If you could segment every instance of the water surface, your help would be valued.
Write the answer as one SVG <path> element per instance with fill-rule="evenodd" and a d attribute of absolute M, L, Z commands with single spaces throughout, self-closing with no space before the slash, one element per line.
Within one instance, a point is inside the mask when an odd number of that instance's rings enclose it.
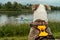
<path fill-rule="evenodd" d="M 33 21 L 33 16 L 34 15 L 30 14 L 25 15 L 23 14 L 15 17 L 13 16 L 9 17 L 6 15 L 0 15 L 0 24 L 4 24 L 2 25 L 9 23 L 16 24 L 25 23 L 23 22 L 28 23 L 29 23 Z M 60 11 L 52 11 L 48 13 L 48 20 L 51 21 L 60 22 Z"/>

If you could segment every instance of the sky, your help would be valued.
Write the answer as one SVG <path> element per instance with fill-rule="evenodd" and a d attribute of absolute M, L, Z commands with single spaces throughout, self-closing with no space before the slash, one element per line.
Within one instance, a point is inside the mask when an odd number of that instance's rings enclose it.
<path fill-rule="evenodd" d="M 23 4 L 47 4 L 55 6 L 60 6 L 60 0 L 0 0 L 0 3 L 4 3 L 3 4 L 8 2 L 8 1 L 12 2 L 12 3 L 16 1 L 17 2 Z"/>

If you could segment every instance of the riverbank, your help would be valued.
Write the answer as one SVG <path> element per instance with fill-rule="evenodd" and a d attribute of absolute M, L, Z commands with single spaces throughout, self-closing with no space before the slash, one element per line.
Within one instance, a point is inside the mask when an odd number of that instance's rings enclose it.
<path fill-rule="evenodd" d="M 23 15 L 32 14 L 33 14 L 32 11 L 33 10 L 25 9 L 21 11 L 0 11 L 0 15 L 6 15 L 10 17 L 13 16 L 15 17 L 23 14 Z M 46 12 L 49 14 L 57 14 L 57 16 L 60 12 L 59 10 L 53 10 Z"/>
<path fill-rule="evenodd" d="M 26 14 L 24 15 L 28 14 L 32 14 L 32 11 L 30 10 L 24 10 L 22 11 L 0 11 L 0 15 L 4 15 L 11 16 L 19 16 L 17 15 Z"/>

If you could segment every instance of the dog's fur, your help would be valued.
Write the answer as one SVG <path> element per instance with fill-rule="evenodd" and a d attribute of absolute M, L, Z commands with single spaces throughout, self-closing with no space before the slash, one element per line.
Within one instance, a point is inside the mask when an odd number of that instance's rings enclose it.
<path fill-rule="evenodd" d="M 48 27 L 45 21 L 43 20 L 37 19 L 36 21 L 31 23 L 30 26 L 34 28 L 36 28 L 40 33 L 40 30 L 36 27 L 39 25 L 45 25 L 46 27 L 45 31 L 47 32 L 47 30 L 46 30 Z M 47 39 L 52 40 L 50 39 L 54 40 L 54 39 L 53 35 L 49 35 L 48 33 L 48 36 L 42 37 L 39 36 L 38 37 L 39 33 L 35 39 L 36 40 L 43 40 L 44 39 L 49 40 Z"/>
<path fill-rule="evenodd" d="M 28 40 L 35 40 L 35 38 L 39 37 L 37 36 L 39 33 L 39 31 L 33 27 L 31 27 L 30 32 L 28 38 Z M 36 5 L 32 5 L 32 11 L 34 14 L 35 9 L 36 11 L 37 9 L 39 5 L 40 4 L 34 4 Z M 50 34 L 48 35 L 52 35 L 50 28 L 48 27 L 46 31 Z M 44 5 L 46 9 L 47 10 L 51 10 L 51 7 L 47 5 Z"/>
<path fill-rule="evenodd" d="M 40 4 L 34 4 L 36 5 L 32 5 L 32 11 L 34 14 L 35 9 L 36 11 L 37 9 L 39 5 Z M 48 5 L 44 5 L 46 9 L 47 10 L 51 10 L 51 7 Z"/>

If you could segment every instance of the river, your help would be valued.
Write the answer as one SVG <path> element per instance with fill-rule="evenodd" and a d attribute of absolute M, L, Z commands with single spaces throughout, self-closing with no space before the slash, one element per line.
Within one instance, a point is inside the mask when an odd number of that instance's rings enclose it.
<path fill-rule="evenodd" d="M 23 14 L 15 17 L 13 16 L 8 17 L 7 15 L 0 15 L 0 24 L 4 25 L 5 24 L 11 23 L 12 24 L 18 24 L 22 23 L 26 22 L 24 23 L 29 23 L 33 21 L 33 14 L 26 14 L 28 15 Z M 48 13 L 48 19 L 49 21 L 60 22 L 60 11 L 52 11 Z"/>

